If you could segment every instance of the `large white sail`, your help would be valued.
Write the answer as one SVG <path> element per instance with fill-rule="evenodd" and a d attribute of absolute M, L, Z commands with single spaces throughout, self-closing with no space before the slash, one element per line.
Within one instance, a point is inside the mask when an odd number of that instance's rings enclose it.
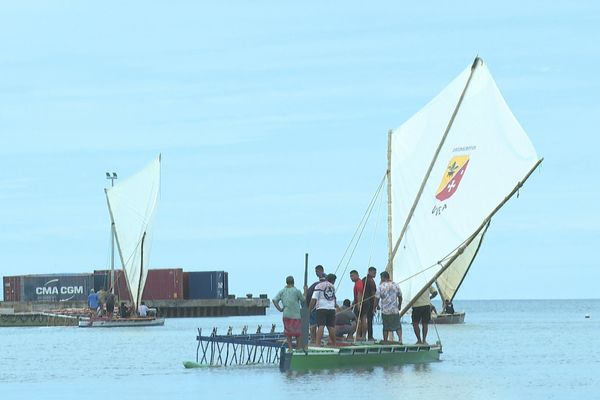
<path fill-rule="evenodd" d="M 399 128 L 391 133 L 392 242 L 398 247 L 393 260 L 394 280 L 400 282 L 405 307 L 446 267 L 454 277 L 449 279 L 453 281 L 462 273 L 462 277 L 449 285 L 458 287 L 477 252 L 483 235 L 476 237 L 448 268 L 447 263 L 463 243 L 486 226 L 484 222 L 539 161 L 532 143 L 508 107 L 487 68 L 478 58 L 473 68 L 467 68 L 434 99 Z M 448 126 L 450 127 L 442 145 L 436 153 Z M 457 110 L 463 92 L 464 96 Z"/>
<path fill-rule="evenodd" d="M 113 224 L 118 249 L 133 302 L 139 304 L 146 279 L 152 240 L 152 228 L 158 197 L 160 185 L 160 165 L 161 159 L 160 154 L 157 158 L 136 174 L 110 188 L 105 189 L 111 220 Z"/>

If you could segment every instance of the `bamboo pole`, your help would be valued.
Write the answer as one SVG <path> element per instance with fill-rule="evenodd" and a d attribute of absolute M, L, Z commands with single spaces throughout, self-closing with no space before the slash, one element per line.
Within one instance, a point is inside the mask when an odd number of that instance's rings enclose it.
<path fill-rule="evenodd" d="M 393 261 L 392 252 L 393 248 L 392 225 L 392 203 L 391 180 L 391 156 L 392 132 L 391 128 L 388 132 L 387 151 L 387 210 L 388 214 L 387 218 L 388 240 L 388 264 L 385 270 L 389 273 L 391 281 L 393 281 Z"/>
<path fill-rule="evenodd" d="M 424 178 L 422 181 L 420 188 L 409 212 L 403 227 L 392 252 L 391 259 L 393 259 L 405 234 L 421 196 L 433 168 L 437 160 L 439 154 L 453 124 L 459 109 L 462 103 L 477 66 L 483 62 L 479 57 L 476 57 L 472 65 L 470 74 L 468 79 L 446 128 L 441 140 L 439 143 L 435 153 Z"/>

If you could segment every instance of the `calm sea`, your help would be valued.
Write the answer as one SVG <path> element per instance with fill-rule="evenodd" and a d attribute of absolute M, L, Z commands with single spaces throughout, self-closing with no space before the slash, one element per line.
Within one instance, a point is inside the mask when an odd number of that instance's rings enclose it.
<path fill-rule="evenodd" d="M 268 328 L 274 322 L 280 327 L 280 315 L 271 310 L 267 316 L 193 319 L 168 319 L 164 327 L 107 329 L 55 328 L 0 328 L 0 392 L 3 399 L 17 398 L 80 399 L 84 398 L 155 399 L 198 399 L 206 397 L 229 399 L 317 398 L 328 397 L 343 399 L 365 398 L 392 399 L 426 398 L 477 399 L 533 399 L 600 398 L 600 351 L 598 347 L 600 332 L 600 300 L 457 301 L 455 307 L 467 311 L 466 325 L 437 326 L 444 348 L 441 361 L 431 364 L 294 374 L 282 374 L 273 366 L 235 367 L 185 370 L 181 361 L 196 359 L 196 328 L 218 326 L 223 334 L 230 325 L 237 333 L 245 323 L 253 331 L 259 323 Z M 405 341 L 415 340 L 409 325 L 404 325 Z M 429 342 L 435 341 L 435 329 L 430 329 Z"/>

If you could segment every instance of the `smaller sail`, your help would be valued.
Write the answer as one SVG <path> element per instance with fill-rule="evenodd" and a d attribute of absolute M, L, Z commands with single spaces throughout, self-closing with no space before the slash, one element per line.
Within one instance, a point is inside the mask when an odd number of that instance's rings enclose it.
<path fill-rule="evenodd" d="M 132 300 L 136 305 L 140 303 L 142 293 L 146 279 L 149 261 L 152 239 L 152 229 L 160 186 L 160 165 L 161 159 L 160 154 L 157 158 L 136 174 L 110 188 L 105 189 L 110 216 L 113 224 L 118 250 Z"/>
<path fill-rule="evenodd" d="M 439 291 L 442 303 L 446 300 L 452 301 L 466 276 L 475 258 L 482 243 L 485 233 L 489 226 L 489 222 L 485 228 L 480 231 L 476 237 L 465 249 L 437 279 L 436 284 Z"/>

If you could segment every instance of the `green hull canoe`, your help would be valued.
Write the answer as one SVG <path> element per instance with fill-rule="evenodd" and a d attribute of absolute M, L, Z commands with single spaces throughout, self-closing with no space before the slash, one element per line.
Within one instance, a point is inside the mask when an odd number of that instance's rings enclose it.
<path fill-rule="evenodd" d="M 280 359 L 280 371 L 305 371 L 309 370 L 385 366 L 434 362 L 439 360 L 442 349 L 441 345 L 411 345 L 389 344 L 360 344 L 333 348 L 309 347 L 307 352 L 301 351 L 287 352 L 283 348 Z"/>

